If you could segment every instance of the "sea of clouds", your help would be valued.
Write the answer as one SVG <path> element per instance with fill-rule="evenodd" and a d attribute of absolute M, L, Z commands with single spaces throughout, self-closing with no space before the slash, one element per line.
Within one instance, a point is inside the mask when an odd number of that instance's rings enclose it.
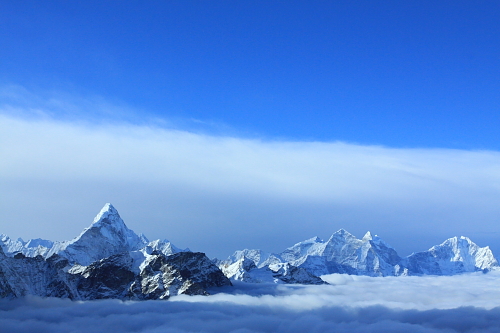
<path fill-rule="evenodd" d="M 149 332 L 247 332 L 420 332 L 498 332 L 500 325 L 500 272 L 491 272 L 487 274 L 477 273 L 446 277 L 392 277 L 378 278 L 342 275 L 322 276 L 330 285 L 317 286 L 256 284 L 237 283 L 232 287 L 212 290 L 212 296 L 176 296 L 167 301 L 154 301 L 134 302 L 111 300 L 76 302 L 64 299 L 43 299 L 34 297 L 0 302 L 0 332 L 7 332 Z"/>

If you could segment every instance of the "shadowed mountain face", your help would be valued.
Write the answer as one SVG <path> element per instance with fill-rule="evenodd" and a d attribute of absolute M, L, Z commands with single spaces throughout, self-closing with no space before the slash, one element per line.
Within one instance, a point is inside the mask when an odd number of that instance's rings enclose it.
<path fill-rule="evenodd" d="M 208 295 L 207 288 L 232 285 L 223 274 L 203 253 L 183 252 L 169 256 L 157 252 L 145 258 L 139 270 L 135 269 L 135 260 L 130 253 L 125 252 L 102 259 L 87 266 L 74 266 L 68 270 L 68 260 L 55 255 L 46 260 L 39 256 L 34 258 L 26 257 L 21 253 L 13 257 L 8 257 L 2 252 L 0 256 L 0 295 L 5 298 L 12 298 L 33 295 L 45 297 L 59 297 L 77 300 L 109 299 L 107 298 L 133 300 L 156 299 L 167 299 L 171 296 L 180 294 L 197 295 Z"/>

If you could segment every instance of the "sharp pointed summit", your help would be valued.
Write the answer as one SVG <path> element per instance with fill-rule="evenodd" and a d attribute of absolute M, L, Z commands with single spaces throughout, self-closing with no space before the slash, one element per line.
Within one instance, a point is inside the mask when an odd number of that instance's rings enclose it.
<path fill-rule="evenodd" d="M 118 212 L 111 203 L 106 203 L 99 213 L 95 217 L 92 224 L 82 232 L 81 237 L 93 229 L 98 229 L 101 235 L 111 240 L 119 238 L 132 245 L 140 243 L 142 244 L 141 237 L 135 234 L 132 230 L 128 229 Z"/>
<path fill-rule="evenodd" d="M 124 223 L 120 216 L 118 212 L 112 204 L 108 203 L 106 203 L 99 213 L 95 217 L 93 222 L 92 225 L 98 225 L 104 223 L 112 224 L 119 223 Z"/>
<path fill-rule="evenodd" d="M 341 228 L 333 234 L 332 235 L 328 241 L 329 242 L 333 240 L 334 239 L 356 239 L 356 237 L 347 231 L 345 229 Z"/>
<path fill-rule="evenodd" d="M 364 241 L 368 241 L 373 240 L 373 237 L 370 231 L 369 231 L 363 236 L 362 240 Z M 377 237 L 376 235 L 375 237 Z"/>
<path fill-rule="evenodd" d="M 83 230 L 81 234 L 72 240 L 55 244 L 51 249 L 49 255 L 56 253 L 66 258 L 72 263 L 77 263 L 85 266 L 97 260 L 111 256 L 122 252 L 133 251 L 143 248 L 147 244 L 147 239 L 143 236 L 139 236 L 127 227 L 116 209 L 109 202 L 104 206 L 94 219 L 92 224 L 87 228 Z"/>

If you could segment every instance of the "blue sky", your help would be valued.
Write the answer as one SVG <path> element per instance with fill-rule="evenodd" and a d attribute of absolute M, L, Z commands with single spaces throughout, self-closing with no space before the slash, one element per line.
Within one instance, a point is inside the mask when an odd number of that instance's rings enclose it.
<path fill-rule="evenodd" d="M 500 149 L 497 130 L 500 124 L 500 58 L 500 25 L 499 21 L 500 5 L 494 1 L 345 1 L 209 1 L 70 1 L 16 1 L 1 3 L 0 8 L 1 35 L 0 80 L 7 84 L 17 84 L 38 92 L 57 91 L 87 96 L 96 96 L 135 108 L 138 115 L 165 118 L 190 129 L 201 129 L 217 133 L 277 139 L 334 141 L 338 140 L 363 144 L 379 144 L 395 147 L 427 147 L 481 149 Z"/>
<path fill-rule="evenodd" d="M 500 88 L 500 3 L 493 1 L 249 1 L 44 1 L 4 1 L 0 3 L 0 105 L 0 203 L 1 233 L 24 238 L 71 239 L 84 229 L 107 201 L 118 209 L 128 226 L 152 239 L 167 238 L 180 247 L 186 247 L 222 258 L 243 247 L 279 252 L 297 242 L 315 236 L 326 239 L 341 227 L 361 238 L 368 229 L 393 245 L 402 256 L 427 249 L 451 236 L 468 236 L 482 246 L 490 245 L 497 256 L 500 252 L 499 208 L 500 192 Z"/>

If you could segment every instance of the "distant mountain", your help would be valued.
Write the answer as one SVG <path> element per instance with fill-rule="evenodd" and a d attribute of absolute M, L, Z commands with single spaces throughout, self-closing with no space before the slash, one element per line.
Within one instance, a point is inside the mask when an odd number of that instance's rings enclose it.
<path fill-rule="evenodd" d="M 451 275 L 479 271 L 485 272 L 494 269 L 499 269 L 499 264 L 488 247 L 481 248 L 466 237 L 459 237 L 450 238 L 440 245 L 435 246 L 427 251 L 416 253 L 402 259 L 393 248 L 379 237 L 367 232 L 362 239 L 358 239 L 342 228 L 331 236 L 326 242 L 316 237 L 298 243 L 278 254 L 268 253 L 258 250 L 239 250 L 227 259 L 217 263 L 223 272 L 232 280 L 251 281 L 256 268 L 262 270 L 287 264 L 304 270 L 315 276 L 338 273 L 373 276 L 426 275 Z"/>
<path fill-rule="evenodd" d="M 396 275 L 453 275 L 467 272 L 482 271 L 486 272 L 489 270 L 500 268 L 498 262 L 489 247 L 480 247 L 466 237 L 461 236 L 448 239 L 441 244 L 434 246 L 427 251 L 415 253 L 412 254 L 401 261 L 395 272 Z"/>
<path fill-rule="evenodd" d="M 298 284 L 327 284 L 322 279 L 314 275 L 303 268 L 294 266 L 288 263 L 277 263 L 266 265 L 261 267 L 257 267 L 254 261 L 244 256 L 243 255 L 240 259 L 231 264 L 219 266 L 226 277 L 233 280 L 246 282 L 259 283 L 275 283 Z"/>

